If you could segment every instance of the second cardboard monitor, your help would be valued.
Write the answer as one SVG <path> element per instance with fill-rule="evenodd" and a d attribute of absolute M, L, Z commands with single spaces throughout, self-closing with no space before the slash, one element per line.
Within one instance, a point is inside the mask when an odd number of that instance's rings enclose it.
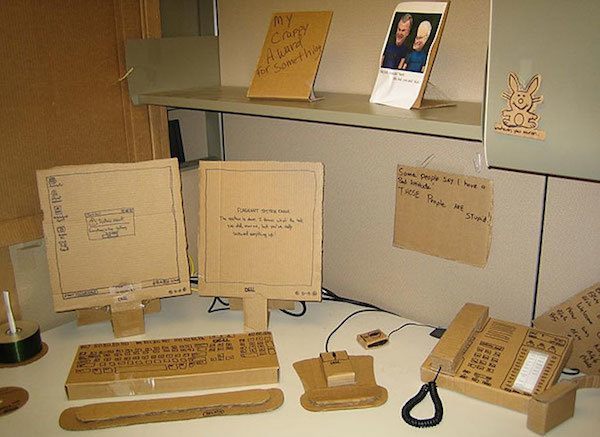
<path fill-rule="evenodd" d="M 199 294 L 207 296 L 235 297 L 244 299 L 245 329 L 250 330 L 266 330 L 268 299 L 307 301 L 321 300 L 323 169 L 322 163 L 264 162 L 200 162 L 199 272 Z"/>

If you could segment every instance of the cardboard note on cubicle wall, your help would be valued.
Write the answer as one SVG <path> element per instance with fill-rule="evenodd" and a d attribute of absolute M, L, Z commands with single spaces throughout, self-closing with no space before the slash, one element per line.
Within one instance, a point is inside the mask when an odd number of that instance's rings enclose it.
<path fill-rule="evenodd" d="M 323 165 L 319 163 L 277 162 L 205 162 L 200 162 L 199 271 L 199 291 L 201 295 L 249 298 L 260 296 L 270 299 L 313 301 L 320 300 L 321 292 L 323 172 Z"/>
<path fill-rule="evenodd" d="M 394 242 L 395 246 L 473 265 L 483 267 L 487 262 L 491 240 L 493 197 L 492 181 L 481 178 L 443 172 L 422 168 L 399 165 L 397 169 L 396 186 L 396 200 Z"/>
<path fill-rule="evenodd" d="M 190 292 L 179 170 L 176 158 L 128 164 L 100 164 L 67 166 L 37 171 L 38 188 L 43 216 L 43 224 L 55 311 L 62 311 L 103 306 L 186 294 Z"/>
<path fill-rule="evenodd" d="M 600 282 L 577 294 L 538 317 L 533 322 L 536 328 L 557 334 L 569 336 L 573 339 L 573 350 L 567 365 L 590 375 L 600 375 Z"/>
<path fill-rule="evenodd" d="M 332 11 L 317 11 L 313 12 L 289 12 L 273 14 L 260 56 L 247 94 L 248 98 L 263 98 L 297 100 L 315 100 L 313 87 L 332 17 Z"/>

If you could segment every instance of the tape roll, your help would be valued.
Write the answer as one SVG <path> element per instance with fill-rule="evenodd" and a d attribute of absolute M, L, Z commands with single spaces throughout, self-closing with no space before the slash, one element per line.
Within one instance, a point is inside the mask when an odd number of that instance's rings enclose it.
<path fill-rule="evenodd" d="M 0 363 L 5 364 L 14 364 L 26 361 L 36 356 L 41 352 L 43 347 L 41 338 L 39 325 L 36 322 L 22 320 L 16 322 L 17 332 L 11 335 L 8 323 L 0 325 Z"/>

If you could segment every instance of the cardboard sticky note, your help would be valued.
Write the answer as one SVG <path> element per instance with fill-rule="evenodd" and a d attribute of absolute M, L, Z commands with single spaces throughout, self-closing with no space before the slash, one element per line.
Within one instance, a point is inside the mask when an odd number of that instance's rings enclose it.
<path fill-rule="evenodd" d="M 573 341 L 573 350 L 567 365 L 572 368 L 576 368 L 587 374 L 594 375 L 600 375 L 600 282 L 573 296 L 535 319 L 533 323 L 536 328 L 571 337 Z"/>
<path fill-rule="evenodd" d="M 397 169 L 396 186 L 396 199 L 394 241 L 395 246 L 420 252 L 480 267 L 485 266 L 489 253 L 491 234 L 493 199 L 493 189 L 491 180 L 421 168 L 399 165 Z"/>
<path fill-rule="evenodd" d="M 247 94 L 248 98 L 265 98 L 295 100 L 314 100 L 313 86 L 323 51 L 332 16 L 332 11 L 312 11 L 310 12 L 289 12 L 273 14 L 260 56 Z"/>
<path fill-rule="evenodd" d="M 128 164 L 101 164 L 59 167 L 37 172 L 38 189 L 44 218 L 43 224 L 55 311 L 62 311 L 133 302 L 190 293 L 189 278 L 179 172 L 176 158 Z"/>
<path fill-rule="evenodd" d="M 210 162 L 204 161 L 200 163 L 199 272 L 199 291 L 202 295 L 250 298 L 260 296 L 270 299 L 313 301 L 321 299 L 323 168 L 322 163 L 266 162 Z"/>

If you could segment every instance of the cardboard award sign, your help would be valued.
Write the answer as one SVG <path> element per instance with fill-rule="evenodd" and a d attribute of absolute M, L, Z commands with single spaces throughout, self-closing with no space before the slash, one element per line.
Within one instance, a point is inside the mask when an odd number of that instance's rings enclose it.
<path fill-rule="evenodd" d="M 109 306 L 115 335 L 122 336 L 143 333 L 143 307 L 145 302 L 156 298 L 190 294 L 190 289 L 179 172 L 176 158 L 127 164 L 97 164 L 59 167 L 36 172 L 43 219 L 43 224 L 55 311 L 62 311 Z"/>
<path fill-rule="evenodd" d="M 273 162 L 200 162 L 200 192 L 198 289 L 201 295 L 243 298 L 245 330 L 266 330 L 268 315 L 267 304 L 269 299 L 301 301 L 317 301 L 321 300 L 323 169 L 322 163 Z"/>
<path fill-rule="evenodd" d="M 378 75 L 369 102 L 407 109 L 447 106 L 451 107 L 452 103 L 443 101 L 431 101 L 423 102 L 423 98 L 444 27 L 450 2 L 405 2 L 398 4 L 392 17 L 386 38 L 382 48 Z"/>
<path fill-rule="evenodd" d="M 313 87 L 332 17 L 332 11 L 319 11 L 317 12 L 289 12 L 273 14 L 260 57 L 257 64 L 251 84 L 247 93 L 247 98 L 260 98 L 311 101 L 316 99 L 313 91 Z"/>

